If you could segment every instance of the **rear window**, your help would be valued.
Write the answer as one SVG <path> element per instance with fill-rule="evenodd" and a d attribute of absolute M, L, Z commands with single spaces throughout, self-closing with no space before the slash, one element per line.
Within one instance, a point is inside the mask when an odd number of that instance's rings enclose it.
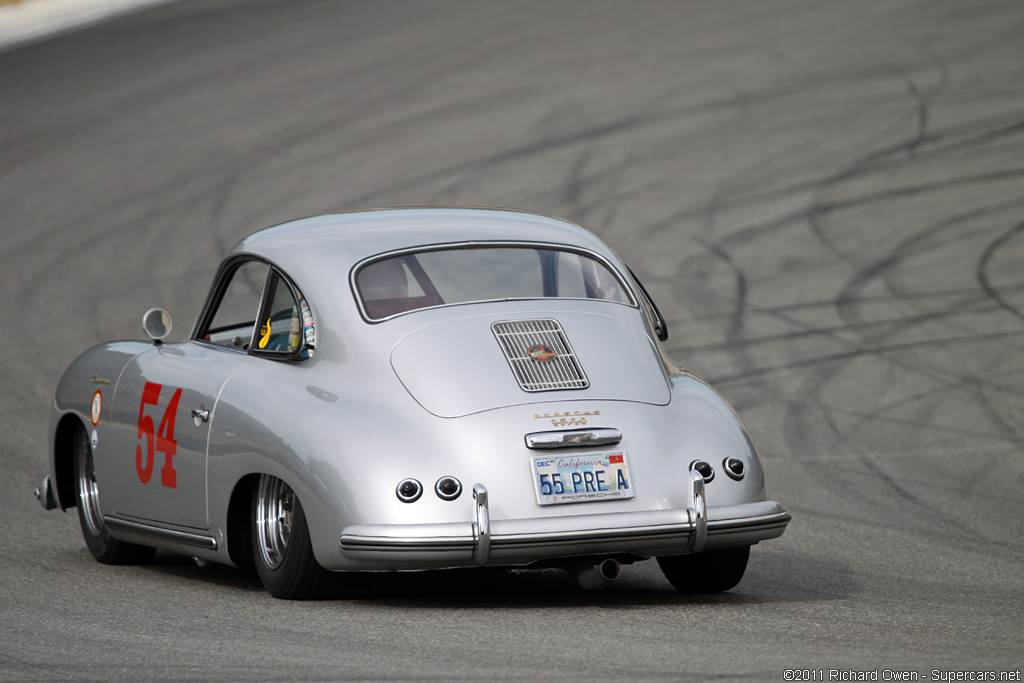
<path fill-rule="evenodd" d="M 368 263 L 359 269 L 355 277 L 357 293 L 368 318 L 377 320 L 417 309 L 450 304 L 498 300 L 546 298 L 596 299 L 632 305 L 632 299 L 620 279 L 606 266 L 595 258 L 577 252 L 548 248 L 502 246 L 498 247 L 466 247 L 407 253 Z"/>

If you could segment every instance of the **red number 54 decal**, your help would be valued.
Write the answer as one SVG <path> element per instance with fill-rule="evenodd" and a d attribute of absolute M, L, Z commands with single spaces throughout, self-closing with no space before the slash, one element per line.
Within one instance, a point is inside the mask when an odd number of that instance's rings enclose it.
<path fill-rule="evenodd" d="M 138 476 L 144 484 L 150 482 L 155 462 L 155 450 L 165 455 L 161 473 L 161 485 L 171 488 L 176 488 L 176 472 L 173 466 L 173 458 L 176 454 L 177 442 L 174 438 L 175 419 L 179 401 L 182 392 L 181 388 L 176 389 L 165 410 L 158 429 L 154 429 L 153 418 L 145 414 L 146 405 L 157 406 L 162 388 L 160 384 L 146 382 L 140 404 L 137 439 L 145 439 L 145 451 L 141 443 L 137 445 L 135 459 Z"/>

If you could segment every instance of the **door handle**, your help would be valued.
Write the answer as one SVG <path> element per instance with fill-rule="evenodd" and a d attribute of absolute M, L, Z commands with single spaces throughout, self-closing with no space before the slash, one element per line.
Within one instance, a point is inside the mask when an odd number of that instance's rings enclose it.
<path fill-rule="evenodd" d="M 191 412 L 191 416 L 195 419 L 200 420 L 203 422 L 208 422 L 210 415 L 210 411 L 207 409 L 192 409 Z"/>

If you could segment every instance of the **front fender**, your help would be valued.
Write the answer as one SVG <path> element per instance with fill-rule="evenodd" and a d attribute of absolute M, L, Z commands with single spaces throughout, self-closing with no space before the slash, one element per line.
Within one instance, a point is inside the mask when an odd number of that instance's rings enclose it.
<path fill-rule="evenodd" d="M 96 432 L 96 440 L 102 439 L 109 424 L 109 412 L 121 373 L 130 360 L 153 346 L 149 343 L 133 341 L 113 341 L 93 346 L 72 361 L 59 379 L 50 409 L 48 437 L 50 475 L 54 482 L 58 506 L 63 510 L 75 505 L 72 465 L 71 435 L 78 425 L 90 432 Z"/>

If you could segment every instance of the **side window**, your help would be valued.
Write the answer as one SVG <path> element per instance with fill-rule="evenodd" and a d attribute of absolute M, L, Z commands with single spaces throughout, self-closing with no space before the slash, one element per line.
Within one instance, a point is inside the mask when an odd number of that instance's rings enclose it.
<path fill-rule="evenodd" d="M 258 261 L 245 261 L 233 271 L 229 277 L 229 281 L 203 338 L 215 344 L 232 348 L 247 349 L 252 338 L 263 290 L 267 279 L 269 265 Z"/>
<path fill-rule="evenodd" d="M 290 287 L 281 275 L 274 271 L 270 276 L 266 301 L 260 316 L 255 351 L 270 354 L 293 355 L 302 348 L 304 337 L 304 313 L 309 307 L 301 307 Z"/>

